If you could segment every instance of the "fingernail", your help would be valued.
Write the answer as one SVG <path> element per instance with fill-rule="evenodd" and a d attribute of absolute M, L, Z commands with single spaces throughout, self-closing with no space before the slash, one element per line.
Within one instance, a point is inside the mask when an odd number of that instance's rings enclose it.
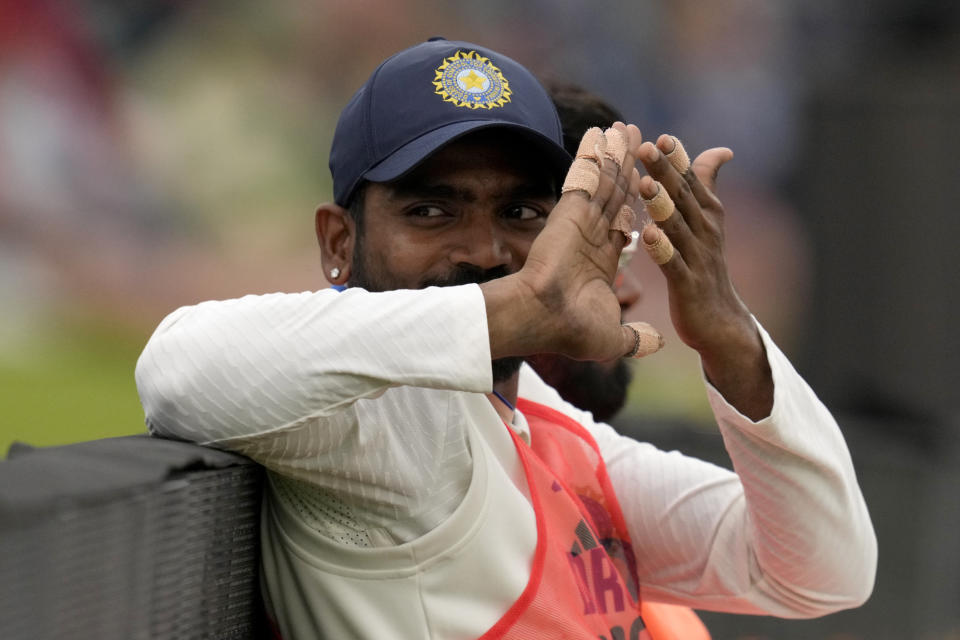
<path fill-rule="evenodd" d="M 654 198 L 660 189 L 658 183 L 649 176 L 646 175 L 641 177 L 641 181 L 639 187 L 640 196 L 644 199 L 648 200 Z"/>
<path fill-rule="evenodd" d="M 659 234 L 656 225 L 646 225 L 643 229 L 642 235 L 642 239 L 644 243 L 649 245 L 653 244 L 658 240 Z"/>

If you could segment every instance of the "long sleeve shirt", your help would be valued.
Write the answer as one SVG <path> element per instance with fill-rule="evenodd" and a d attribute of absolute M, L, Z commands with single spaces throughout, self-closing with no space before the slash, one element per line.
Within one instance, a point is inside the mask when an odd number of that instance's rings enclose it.
<path fill-rule="evenodd" d="M 494 458 L 522 497 L 525 485 L 510 445 L 497 435 L 505 426 L 484 395 L 493 389 L 484 299 L 477 285 L 379 293 L 354 290 L 254 296 L 181 308 L 162 321 L 138 361 L 136 378 L 149 429 L 154 433 L 237 451 L 268 467 L 274 498 L 317 539 L 376 552 L 415 543 L 454 520 L 481 468 Z M 637 552 L 642 596 L 707 609 L 798 617 L 816 616 L 861 604 L 873 588 L 877 544 L 845 443 L 833 418 L 761 327 L 775 388 L 773 411 L 757 423 L 738 413 L 707 383 L 707 393 L 736 472 L 627 438 L 565 402 L 526 366 L 521 372 L 519 395 L 558 409 L 580 422 L 598 442 Z M 481 633 L 513 600 L 525 584 L 521 572 L 501 579 L 473 627 Z M 516 502 L 517 552 L 532 551 L 531 514 Z M 522 433 L 526 422 L 519 411 L 512 426 Z"/>

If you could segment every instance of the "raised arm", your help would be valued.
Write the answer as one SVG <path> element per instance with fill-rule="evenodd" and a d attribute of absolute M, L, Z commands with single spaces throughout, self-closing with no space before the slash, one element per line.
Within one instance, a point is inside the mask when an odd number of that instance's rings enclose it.
<path fill-rule="evenodd" d="M 815 616 L 862 604 L 872 590 L 877 558 L 876 539 L 845 443 L 836 422 L 738 298 L 729 277 L 724 256 L 723 228 L 724 208 L 713 192 L 718 169 L 733 156 L 727 148 L 707 150 L 690 163 L 677 138 L 662 135 L 655 145 L 645 142 L 637 154 L 649 173 L 640 182 L 640 192 L 655 223 L 645 226 L 642 237 L 664 273 L 667 282 L 672 322 L 683 341 L 700 354 L 712 406 L 737 475 L 674 454 L 649 457 L 636 445 L 606 434 L 604 454 L 627 513 L 639 547 L 648 551 L 640 561 L 649 593 L 706 608 L 801 617 Z"/>
<path fill-rule="evenodd" d="M 733 156 L 729 149 L 710 149 L 690 163 L 675 137 L 663 136 L 655 144 L 642 143 L 635 155 L 649 173 L 637 182 L 654 222 L 644 227 L 644 239 L 667 279 L 672 320 L 682 340 L 700 354 L 712 404 L 736 473 L 675 453 L 667 454 L 615 434 L 608 426 L 596 425 L 596 436 L 633 534 L 642 584 L 648 596 L 704 608 L 795 617 L 816 616 L 861 604 L 871 592 L 876 568 L 876 540 L 844 440 L 834 419 L 760 327 L 734 291 L 723 254 L 723 206 L 712 190 L 719 167 Z M 579 296 L 571 294 L 561 316 L 578 316 Z M 607 318 L 596 323 L 597 331 L 614 324 Z M 565 274 L 544 258 L 548 271 Z M 591 425 L 589 414 L 577 418 Z"/>
<path fill-rule="evenodd" d="M 177 310 L 160 323 L 137 363 L 136 379 L 149 430 L 160 435 L 207 443 L 274 431 L 300 424 L 306 419 L 330 416 L 361 399 L 382 394 L 386 389 L 404 385 L 437 389 L 485 392 L 491 388 L 490 357 L 483 298 L 476 285 L 374 293 L 358 290 L 313 292 L 246 297 L 234 300 L 207 302 Z"/>
<path fill-rule="evenodd" d="M 642 586 L 649 597 L 687 604 L 697 608 L 788 617 L 814 617 L 861 605 L 872 592 L 877 564 L 877 541 L 844 439 L 833 417 L 761 328 L 774 383 L 775 399 L 769 416 L 757 422 L 747 418 L 710 386 L 707 393 L 735 473 L 675 452 L 665 453 L 618 435 L 605 425 L 598 425 L 594 434 L 602 450 L 637 548 Z"/>

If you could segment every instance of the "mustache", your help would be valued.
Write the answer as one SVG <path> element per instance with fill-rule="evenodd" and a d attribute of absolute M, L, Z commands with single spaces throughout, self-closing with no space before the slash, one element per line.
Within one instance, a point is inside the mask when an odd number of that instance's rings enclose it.
<path fill-rule="evenodd" d="M 422 287 L 436 286 L 441 287 L 465 285 L 466 284 L 479 284 L 509 275 L 509 270 L 504 266 L 495 267 L 490 269 L 484 269 L 468 265 L 459 266 L 449 273 L 442 276 L 428 278 L 421 282 Z"/>

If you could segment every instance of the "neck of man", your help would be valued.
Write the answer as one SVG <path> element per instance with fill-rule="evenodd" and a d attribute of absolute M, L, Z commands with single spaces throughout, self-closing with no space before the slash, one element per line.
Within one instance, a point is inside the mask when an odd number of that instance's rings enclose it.
<path fill-rule="evenodd" d="M 494 383 L 493 387 L 496 392 L 500 394 L 513 406 L 515 406 L 518 398 L 518 389 L 519 373 L 516 373 L 508 379 Z M 503 421 L 508 424 L 512 424 L 514 411 L 509 407 L 499 398 L 495 394 L 491 393 L 486 395 Z"/>

